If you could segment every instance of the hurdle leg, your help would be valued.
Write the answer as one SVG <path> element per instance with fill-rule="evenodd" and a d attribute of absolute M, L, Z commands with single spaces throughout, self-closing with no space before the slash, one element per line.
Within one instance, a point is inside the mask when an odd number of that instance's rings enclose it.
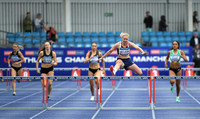
<path fill-rule="evenodd" d="M 153 103 L 156 103 L 155 98 L 155 76 L 153 79 Z"/>
<path fill-rule="evenodd" d="M 101 108 L 102 100 L 102 78 L 100 76 L 100 106 Z"/>
<path fill-rule="evenodd" d="M 152 77 L 150 77 L 150 99 L 149 103 L 152 103 Z"/>
<path fill-rule="evenodd" d="M 96 91 L 96 100 L 97 106 L 96 104 L 96 109 L 98 109 L 98 90 L 99 80 L 97 76 L 97 78 Z"/>
<path fill-rule="evenodd" d="M 42 87 L 43 93 L 42 104 L 43 102 L 43 108 L 45 108 L 44 100 L 45 96 L 45 92 L 44 83 L 44 76 L 43 79 L 43 83 Z"/>
<path fill-rule="evenodd" d="M 44 77 L 46 78 L 46 107 L 48 107 L 48 86 L 49 82 L 48 81 L 48 77 Z"/>

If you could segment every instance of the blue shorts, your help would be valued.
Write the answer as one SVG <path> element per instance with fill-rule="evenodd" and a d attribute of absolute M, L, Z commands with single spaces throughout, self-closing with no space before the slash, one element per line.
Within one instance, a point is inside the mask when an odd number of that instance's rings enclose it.
<path fill-rule="evenodd" d="M 132 62 L 130 58 L 126 59 L 117 58 L 118 61 L 118 59 L 123 60 L 121 61 L 125 64 L 124 65 L 125 70 L 129 70 L 127 68 L 135 63 L 133 62 Z"/>

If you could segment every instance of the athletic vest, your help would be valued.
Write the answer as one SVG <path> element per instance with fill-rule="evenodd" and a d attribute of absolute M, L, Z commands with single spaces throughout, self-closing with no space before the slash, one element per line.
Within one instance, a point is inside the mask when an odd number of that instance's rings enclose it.
<path fill-rule="evenodd" d="M 88 62 L 91 64 L 99 64 L 98 60 L 99 58 L 99 51 L 97 51 L 95 56 Z M 91 57 L 92 53 L 92 51 L 90 51 L 89 58 Z"/>
<path fill-rule="evenodd" d="M 53 58 L 52 54 L 52 50 L 51 50 L 49 55 L 46 54 L 45 50 L 43 50 L 44 55 L 43 55 L 42 59 L 42 63 L 47 64 L 51 64 Z"/>
<path fill-rule="evenodd" d="M 177 54 L 174 54 L 173 49 L 171 51 L 170 58 L 170 62 L 175 62 L 179 63 L 181 58 L 181 54 L 179 48 Z"/>
<path fill-rule="evenodd" d="M 127 48 L 123 48 L 121 45 L 121 41 L 120 43 L 120 47 L 117 49 L 118 55 L 125 56 L 129 55 L 130 51 L 129 44 L 125 47 Z"/>
<path fill-rule="evenodd" d="M 14 54 L 14 50 L 11 55 L 11 58 L 13 62 L 16 62 L 21 61 L 21 57 L 19 55 L 17 50 L 17 52 L 15 56 Z"/>

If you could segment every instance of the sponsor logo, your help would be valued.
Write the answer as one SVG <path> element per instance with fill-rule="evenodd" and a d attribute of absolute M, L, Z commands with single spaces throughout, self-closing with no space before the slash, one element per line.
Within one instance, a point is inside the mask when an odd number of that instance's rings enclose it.
<path fill-rule="evenodd" d="M 139 54 L 139 51 L 137 50 L 132 50 L 131 49 L 130 54 Z"/>
<path fill-rule="evenodd" d="M 34 51 L 25 51 L 25 55 L 30 56 L 30 55 L 34 55 Z"/>
<path fill-rule="evenodd" d="M 151 52 L 150 50 L 151 54 L 160 54 L 160 50 L 151 50 Z"/>
<path fill-rule="evenodd" d="M 11 55 L 9 54 L 13 51 L 4 51 L 4 55 L 9 56 L 7 55 Z"/>
<path fill-rule="evenodd" d="M 76 50 L 76 55 L 85 55 L 85 54 L 84 50 L 78 50 L 77 52 Z"/>
<path fill-rule="evenodd" d="M 67 53 L 67 55 L 76 55 L 76 50 L 68 50 Z"/>
<path fill-rule="evenodd" d="M 64 54 L 63 51 L 55 50 L 57 51 L 53 51 L 57 54 L 55 55 L 63 55 Z"/>

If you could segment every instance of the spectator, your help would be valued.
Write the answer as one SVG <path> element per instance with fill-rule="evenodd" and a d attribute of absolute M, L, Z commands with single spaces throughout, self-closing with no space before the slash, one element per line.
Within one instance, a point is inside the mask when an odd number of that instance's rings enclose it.
<path fill-rule="evenodd" d="M 194 11 L 193 14 L 193 30 L 195 31 L 199 31 L 199 24 L 198 26 L 199 22 L 197 16 L 198 16 L 198 12 L 196 11 Z"/>
<path fill-rule="evenodd" d="M 43 21 L 42 16 L 39 12 L 37 15 L 37 18 L 35 20 L 35 31 L 38 32 L 42 32 L 44 26 L 43 25 Z"/>
<path fill-rule="evenodd" d="M 196 68 L 200 68 L 200 52 L 199 45 L 195 45 L 195 47 L 193 49 L 193 62 L 195 63 L 194 67 Z M 200 71 L 196 71 L 198 72 L 195 72 L 195 75 L 200 75 Z"/>
<path fill-rule="evenodd" d="M 47 36 L 47 41 L 53 42 L 51 41 L 55 42 L 56 42 L 56 41 L 58 38 L 57 33 L 53 27 L 45 26 L 45 28 Z"/>
<path fill-rule="evenodd" d="M 200 38 L 198 37 L 198 33 L 194 33 L 194 36 L 191 38 L 190 43 L 190 47 L 191 45 L 194 49 L 195 45 L 199 45 L 200 43 Z"/>
<path fill-rule="evenodd" d="M 24 31 L 27 32 L 31 32 L 32 30 L 32 22 L 30 18 L 30 12 L 27 12 L 27 15 L 23 22 L 24 24 Z"/>
<path fill-rule="evenodd" d="M 146 12 L 146 17 L 144 18 L 144 22 L 146 27 L 146 31 L 151 32 L 152 30 L 153 23 L 153 19 L 152 16 L 151 16 L 149 11 Z"/>
<path fill-rule="evenodd" d="M 166 23 L 166 18 L 163 14 L 161 17 L 161 19 L 159 23 L 159 31 L 166 31 L 166 29 L 168 26 Z"/>

